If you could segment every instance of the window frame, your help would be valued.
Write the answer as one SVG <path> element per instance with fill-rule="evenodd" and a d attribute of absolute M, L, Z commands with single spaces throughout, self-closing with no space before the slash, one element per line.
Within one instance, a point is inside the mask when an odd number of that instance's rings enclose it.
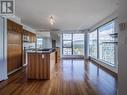
<path fill-rule="evenodd" d="M 74 51 L 73 44 L 74 46 L 73 41 L 73 34 L 83 34 L 84 36 L 84 46 L 85 44 L 85 37 L 84 33 L 62 33 L 62 54 L 63 56 L 67 56 L 68 55 L 64 55 L 63 47 L 64 48 L 71 48 L 72 50 L 71 56 L 85 56 L 83 55 L 74 55 L 73 52 Z M 70 40 L 66 39 L 68 40 L 63 39 L 63 35 L 65 34 L 71 34 L 71 40 Z M 71 41 L 71 47 L 65 47 L 63 43 L 65 41 Z M 84 49 L 83 47 L 84 51 L 86 50 Z M 69 56 L 70 56 L 70 55 L 69 54 Z"/>
<path fill-rule="evenodd" d="M 118 33 L 119 32 L 115 32 L 116 30 L 116 21 L 117 17 L 103 24 L 96 28 L 92 31 L 90 33 L 95 31 L 96 29 L 97 31 L 97 58 L 90 56 L 90 53 L 88 56 L 92 58 L 97 59 L 97 60 L 102 62 L 106 64 L 107 65 L 114 67 L 116 67 L 118 63 L 117 58 L 117 56 L 118 44 L 116 48 L 116 46 L 114 46 L 114 56 L 115 54 L 114 59 L 114 64 L 112 64 L 106 61 L 102 60 L 99 59 L 99 53 L 100 55 L 99 51 L 100 53 L 99 48 L 99 28 L 104 26 L 109 23 L 114 22 L 115 25 L 114 26 L 114 33 Z"/>
<path fill-rule="evenodd" d="M 73 47 L 72 49 L 73 45 L 72 40 L 73 34 L 71 33 L 62 33 L 62 53 L 63 56 L 67 56 L 68 55 L 64 55 L 64 49 L 63 48 L 71 48 L 72 50 L 70 51 L 73 51 Z M 66 39 L 68 40 L 63 39 L 63 35 L 65 34 L 71 34 L 71 39 L 70 40 Z M 65 41 L 71 41 L 71 47 L 65 47 L 63 43 Z M 71 52 L 71 55 L 73 55 L 73 52 Z"/>
<path fill-rule="evenodd" d="M 90 56 L 94 58 L 98 58 L 98 29 L 96 29 L 91 32 L 89 34 L 96 31 L 96 34 L 97 38 L 96 36 L 97 43 L 96 44 L 97 48 L 96 52 L 97 50 L 96 54 L 96 57 L 90 55 L 90 50 L 88 48 L 89 52 L 88 50 L 89 54 L 89 56 Z M 89 43 L 90 41 L 90 34 L 89 36 Z M 90 48 L 90 47 L 89 46 L 89 48 Z"/>
<path fill-rule="evenodd" d="M 105 60 L 100 58 L 100 38 L 99 40 L 100 36 L 99 38 L 100 34 L 99 36 L 100 32 L 99 29 L 105 27 L 110 24 L 113 23 L 115 24 L 115 21 L 111 21 L 107 23 L 98 28 L 98 44 L 99 42 L 98 49 L 99 49 L 98 56 L 99 54 L 98 59 L 103 62 L 109 64 L 107 65 L 111 65 L 114 66 L 115 64 L 115 44 L 114 47 L 114 64 Z M 115 32 L 115 25 L 114 27 L 114 34 Z"/>

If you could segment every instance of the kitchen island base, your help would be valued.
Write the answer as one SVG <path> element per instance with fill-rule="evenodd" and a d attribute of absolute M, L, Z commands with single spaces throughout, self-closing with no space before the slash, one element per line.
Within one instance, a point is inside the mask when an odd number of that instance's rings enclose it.
<path fill-rule="evenodd" d="M 28 79 L 51 79 L 54 75 L 55 71 L 54 73 L 55 61 L 55 51 L 53 52 L 28 52 L 27 57 L 28 55 L 28 69 L 27 73 L 28 75 Z"/>

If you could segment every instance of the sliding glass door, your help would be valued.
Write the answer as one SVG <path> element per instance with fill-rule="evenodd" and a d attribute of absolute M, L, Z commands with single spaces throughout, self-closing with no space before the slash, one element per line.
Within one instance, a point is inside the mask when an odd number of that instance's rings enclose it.
<path fill-rule="evenodd" d="M 77 34 L 69 33 L 67 34 L 63 34 L 63 36 L 62 40 L 63 46 L 62 51 L 63 49 L 63 54 L 64 56 L 71 55 L 84 55 L 84 34 Z"/>

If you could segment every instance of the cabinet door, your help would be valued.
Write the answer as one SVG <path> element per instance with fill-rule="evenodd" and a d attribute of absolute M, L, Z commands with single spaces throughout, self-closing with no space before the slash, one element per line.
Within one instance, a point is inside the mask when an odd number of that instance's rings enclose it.
<path fill-rule="evenodd" d="M 34 42 L 36 42 L 36 33 L 34 36 Z"/>
<path fill-rule="evenodd" d="M 21 45 L 19 45 L 15 46 L 16 51 L 15 49 L 16 55 L 15 57 L 16 57 L 15 61 L 16 59 L 16 68 L 18 68 L 22 66 L 22 54 Z"/>
<path fill-rule="evenodd" d="M 7 20 L 7 24 L 8 36 L 7 34 L 8 44 L 7 42 L 8 45 L 7 52 L 8 50 L 7 55 L 7 59 L 8 65 L 7 63 L 8 69 L 8 73 L 16 69 L 17 69 L 22 66 L 22 33 L 17 31 L 20 31 L 18 30 L 22 31 L 22 27 L 23 26 L 19 25 L 16 23 L 10 20 Z M 20 28 L 18 27 L 20 26 Z"/>
<path fill-rule="evenodd" d="M 37 74 L 39 74 L 38 78 L 39 76 L 39 79 L 50 79 L 48 78 L 49 74 L 48 62 L 46 61 L 48 61 L 47 56 L 48 58 L 48 54 L 38 54 L 37 59 Z"/>
<path fill-rule="evenodd" d="M 42 62 L 45 60 L 42 60 L 41 54 L 37 54 L 37 57 L 36 62 L 37 60 L 36 69 L 36 74 L 37 74 L 36 78 L 39 79 L 43 79 L 44 75 L 44 66 L 43 68 L 44 63 Z"/>
<path fill-rule="evenodd" d="M 7 63 L 8 73 L 14 70 L 15 68 L 15 47 L 12 45 L 8 45 L 8 50 L 7 54 L 8 53 L 7 59 L 8 65 Z M 11 52 L 10 53 L 10 51 L 11 51 Z"/>
<path fill-rule="evenodd" d="M 36 63 L 37 65 L 37 58 L 36 54 L 32 53 L 28 53 L 28 78 L 31 79 L 36 79 L 36 75 L 37 73 L 36 72 L 37 68 Z"/>

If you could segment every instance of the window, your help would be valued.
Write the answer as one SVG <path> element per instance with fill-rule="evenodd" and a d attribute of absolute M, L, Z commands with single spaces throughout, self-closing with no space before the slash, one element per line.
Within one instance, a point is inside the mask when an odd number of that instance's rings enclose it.
<path fill-rule="evenodd" d="M 72 55 L 72 48 L 63 48 L 63 55 Z"/>
<path fill-rule="evenodd" d="M 63 34 L 63 43 L 62 41 L 63 45 L 63 55 L 72 55 L 72 34 Z"/>
<path fill-rule="evenodd" d="M 115 26 L 115 25 L 114 21 L 111 22 L 103 26 L 98 29 L 99 31 L 98 30 L 99 34 L 99 59 L 105 61 L 110 64 L 114 64 L 115 60 L 115 38 L 110 35 L 114 34 L 115 30 L 114 32 Z"/>
<path fill-rule="evenodd" d="M 73 55 L 84 55 L 84 34 L 73 34 Z"/>
<path fill-rule="evenodd" d="M 97 58 L 97 30 L 94 31 L 90 33 L 89 34 L 89 55 L 92 57 Z"/>
<path fill-rule="evenodd" d="M 43 48 L 43 38 L 37 38 L 37 47 L 38 49 L 41 48 L 39 49 Z"/>
<path fill-rule="evenodd" d="M 112 21 L 98 28 L 94 31 L 90 33 L 89 34 L 89 56 L 97 59 L 104 62 L 105 63 L 112 66 L 116 66 L 115 65 L 117 62 L 117 52 L 116 54 L 117 50 L 117 33 L 115 31 L 115 21 Z"/>
<path fill-rule="evenodd" d="M 76 34 L 70 33 L 71 34 L 67 33 L 69 34 L 63 34 L 63 42 L 62 40 L 63 46 L 63 55 L 84 55 L 84 34 L 78 33 L 80 34 Z"/>
<path fill-rule="evenodd" d="M 69 41 L 63 41 L 63 47 L 71 47 L 71 43 L 73 42 Z"/>
<path fill-rule="evenodd" d="M 63 40 L 72 40 L 72 34 L 63 34 Z"/>

